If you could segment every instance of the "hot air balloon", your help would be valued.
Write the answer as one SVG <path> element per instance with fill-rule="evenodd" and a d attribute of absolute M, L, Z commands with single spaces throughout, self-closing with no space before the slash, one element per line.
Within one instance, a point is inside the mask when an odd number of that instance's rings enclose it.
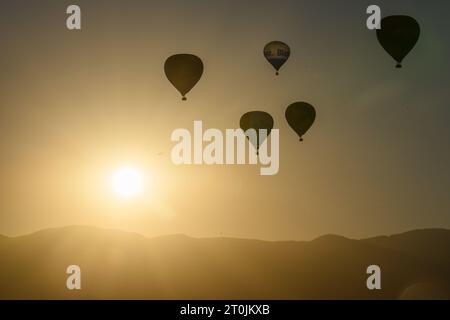
<path fill-rule="evenodd" d="M 291 127 L 299 136 L 301 141 L 303 141 L 303 137 L 306 133 L 312 126 L 316 118 L 316 113 L 315 108 L 311 105 L 305 102 L 297 102 L 290 105 L 287 109 L 285 113 L 286 118 L 288 123 Z"/>
<path fill-rule="evenodd" d="M 203 73 L 204 68 L 202 60 L 198 57 L 194 55 L 190 54 L 178 54 L 172 56 L 167 59 L 164 66 L 164 70 L 167 77 L 174 87 L 179 91 L 182 96 L 183 101 L 187 100 L 186 95 L 197 83 L 200 79 Z"/>
<path fill-rule="evenodd" d="M 276 75 L 279 75 L 279 71 L 289 58 L 290 56 L 290 49 L 288 45 L 282 42 L 278 41 L 274 41 L 267 44 L 264 49 L 264 56 L 275 69 L 276 71 Z"/>
<path fill-rule="evenodd" d="M 420 25 L 414 18 L 407 16 L 389 16 L 381 19 L 381 29 L 377 29 L 377 38 L 381 45 L 397 62 L 396 68 L 402 68 L 402 61 L 410 52 L 415 47 L 420 35 Z"/>
<path fill-rule="evenodd" d="M 263 130 L 263 129 L 267 130 L 267 138 L 270 134 L 271 130 L 272 130 L 274 125 L 274 121 L 271 115 L 265 112 L 257 111 L 249 112 L 243 115 L 240 120 L 240 125 L 241 129 L 245 132 L 250 129 L 256 129 L 257 141 L 253 141 L 247 136 L 252 144 L 254 145 L 256 149 L 258 155 L 260 146 L 265 142 L 263 141 L 259 141 L 259 130 Z"/>

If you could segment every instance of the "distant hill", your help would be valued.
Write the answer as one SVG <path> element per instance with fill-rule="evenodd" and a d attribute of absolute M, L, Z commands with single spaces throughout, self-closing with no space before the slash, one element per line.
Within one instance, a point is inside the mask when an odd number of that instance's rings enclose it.
<path fill-rule="evenodd" d="M 198 239 L 180 235 L 152 238 L 147 238 L 137 234 L 89 227 L 69 227 L 41 231 L 30 235 L 13 238 L 0 237 L 0 299 L 347 299 L 450 298 L 450 230 L 419 230 L 389 237 L 380 237 L 362 240 L 353 240 L 338 236 L 328 235 L 309 242 L 272 242 L 223 238 Z M 70 291 L 66 289 L 66 267 L 74 263 L 82 268 L 82 291 Z M 382 268 L 382 291 L 369 291 L 366 287 L 366 268 L 374 263 Z"/>

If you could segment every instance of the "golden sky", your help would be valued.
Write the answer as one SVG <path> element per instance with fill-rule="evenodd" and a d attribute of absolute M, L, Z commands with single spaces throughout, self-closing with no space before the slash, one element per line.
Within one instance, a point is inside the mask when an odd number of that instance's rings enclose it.
<path fill-rule="evenodd" d="M 267 239 L 308 239 L 327 233 L 363 237 L 428 227 L 450 227 L 450 179 L 449 74 L 447 70 L 450 45 L 448 38 L 450 5 L 437 0 L 440 6 L 422 1 L 377 1 L 384 14 L 409 14 L 421 22 L 422 34 L 417 46 L 407 58 L 401 71 L 394 69 L 395 63 L 381 48 L 374 33 L 365 27 L 367 1 L 273 1 L 259 0 L 77 1 L 82 10 L 82 31 L 68 31 L 65 26 L 67 1 L 39 1 L 5 0 L 0 3 L 0 175 L 0 234 L 17 235 L 51 227 L 86 224 L 134 231 L 148 235 L 183 233 L 194 236 L 224 236 Z M 242 114 L 255 110 L 270 112 L 280 132 L 280 172 L 277 176 L 262 177 L 255 166 L 174 166 L 170 158 L 172 131 L 178 128 L 192 129 L 194 120 L 202 120 L 206 128 L 237 128 Z M 206 67 L 203 77 L 184 103 L 165 77 L 163 67 L 166 58 L 175 53 L 192 53 L 201 57 Z M 111 192 L 110 177 L 120 166 L 135 166 L 145 174 L 145 192 L 131 201 L 124 201 Z M 317 109 L 317 120 L 302 144 L 283 118 L 286 107 L 295 101 L 307 101 Z M 264 44 L 278 39 L 291 45 L 291 57 L 277 78 L 262 54 Z"/>

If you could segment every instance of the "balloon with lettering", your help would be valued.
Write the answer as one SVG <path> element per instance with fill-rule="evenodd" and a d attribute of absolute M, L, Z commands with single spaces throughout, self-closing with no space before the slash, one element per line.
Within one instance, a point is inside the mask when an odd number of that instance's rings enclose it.
<path fill-rule="evenodd" d="M 202 60 L 198 57 L 194 55 L 190 54 L 179 54 L 171 56 L 167 59 L 164 66 L 164 70 L 167 77 L 174 87 L 179 91 L 182 96 L 183 101 L 187 100 L 186 95 L 198 82 L 202 76 L 204 68 Z"/>
<path fill-rule="evenodd" d="M 308 131 L 312 126 L 315 121 L 316 117 L 316 112 L 315 108 L 311 105 L 305 102 L 297 102 L 290 105 L 287 109 L 285 113 L 286 118 L 288 123 L 293 130 L 297 133 L 301 141 L 303 141 L 303 137 Z"/>
<path fill-rule="evenodd" d="M 261 146 L 264 142 L 267 137 L 269 136 L 274 125 L 274 121 L 271 115 L 265 112 L 257 111 L 249 112 L 243 115 L 240 120 L 240 125 L 241 129 L 245 132 L 250 129 L 254 129 L 256 132 L 256 140 L 251 138 L 248 134 L 247 137 L 254 146 L 258 153 Z M 260 141 L 260 130 L 266 129 L 267 136 Z"/>
<path fill-rule="evenodd" d="M 267 44 L 264 49 L 264 56 L 274 68 L 276 71 L 276 75 L 279 75 L 279 71 L 284 64 L 286 63 L 290 56 L 291 51 L 288 45 L 282 42 L 278 41 L 274 41 Z"/>
<path fill-rule="evenodd" d="M 420 35 L 420 25 L 414 18 L 407 16 L 389 16 L 381 19 L 381 29 L 377 29 L 377 38 L 381 45 L 394 59 L 397 63 L 396 68 L 402 68 L 402 63 L 404 59 L 411 51 L 415 46 L 419 39 Z"/>

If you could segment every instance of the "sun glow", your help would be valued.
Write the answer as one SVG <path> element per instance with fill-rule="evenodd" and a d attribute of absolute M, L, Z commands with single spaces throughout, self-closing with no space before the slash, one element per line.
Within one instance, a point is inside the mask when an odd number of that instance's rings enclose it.
<path fill-rule="evenodd" d="M 112 180 L 112 187 L 114 191 L 119 197 L 128 199 L 133 198 L 137 196 L 142 193 L 143 189 L 143 175 L 138 169 L 130 167 L 122 167 L 117 170 L 113 175 Z"/>

